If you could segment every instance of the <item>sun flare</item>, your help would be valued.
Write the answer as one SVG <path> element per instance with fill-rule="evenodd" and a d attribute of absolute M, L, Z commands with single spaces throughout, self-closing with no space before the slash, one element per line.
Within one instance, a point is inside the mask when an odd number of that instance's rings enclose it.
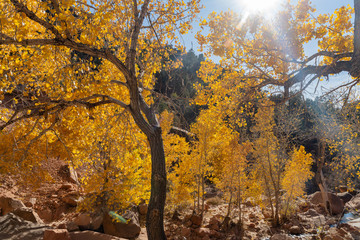
<path fill-rule="evenodd" d="M 246 12 L 253 13 L 257 13 L 270 14 L 277 9 L 282 1 L 283 0 L 239 0 L 239 4 L 243 7 Z"/>

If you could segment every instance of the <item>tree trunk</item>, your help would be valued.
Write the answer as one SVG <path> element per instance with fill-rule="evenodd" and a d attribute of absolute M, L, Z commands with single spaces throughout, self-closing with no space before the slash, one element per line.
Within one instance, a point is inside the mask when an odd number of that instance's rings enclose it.
<path fill-rule="evenodd" d="M 325 143 L 324 141 L 320 139 L 319 142 L 319 157 L 317 161 L 317 171 L 315 177 L 315 179 L 320 189 L 324 206 L 325 209 L 327 213 L 331 215 L 332 214 L 331 209 L 331 204 L 328 198 L 328 193 L 326 185 L 324 179 L 322 170 L 325 162 Z"/>
<path fill-rule="evenodd" d="M 146 226 L 148 238 L 150 240 L 165 240 L 166 238 L 163 221 L 164 209 L 166 197 L 166 175 L 165 156 L 162 136 L 160 127 L 154 127 L 155 131 L 151 136 L 148 136 L 148 140 L 150 145 L 151 153 L 152 166 L 151 181 L 151 193 L 146 220 Z"/>
<path fill-rule="evenodd" d="M 352 66 L 350 71 L 350 75 L 353 77 L 359 77 L 360 75 L 360 0 L 354 0 L 355 19 L 354 26 L 354 50 L 352 60 Z"/>

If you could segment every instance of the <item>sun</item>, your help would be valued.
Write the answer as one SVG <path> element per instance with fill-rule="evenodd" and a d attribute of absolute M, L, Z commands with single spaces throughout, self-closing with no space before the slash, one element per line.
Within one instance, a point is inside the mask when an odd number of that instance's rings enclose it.
<path fill-rule="evenodd" d="M 284 0 L 238 0 L 241 7 L 244 8 L 245 11 L 249 13 L 258 13 L 267 15 L 270 14 L 270 15 L 276 11 L 276 9 L 280 7 L 282 1 Z"/>

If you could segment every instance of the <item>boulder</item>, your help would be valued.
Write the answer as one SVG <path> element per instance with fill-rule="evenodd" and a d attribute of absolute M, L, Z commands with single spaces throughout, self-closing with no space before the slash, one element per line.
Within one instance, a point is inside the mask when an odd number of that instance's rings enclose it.
<path fill-rule="evenodd" d="M 77 216 L 74 220 L 74 222 L 78 227 L 79 225 L 80 230 L 86 230 L 91 228 L 92 219 L 90 215 L 91 214 L 85 213 L 81 213 L 81 214 Z"/>
<path fill-rule="evenodd" d="M 358 219 L 354 219 L 346 223 L 349 225 L 353 227 L 355 227 L 359 229 L 360 232 L 360 218 L 356 218 Z"/>
<path fill-rule="evenodd" d="M 122 238 L 126 238 L 130 239 L 135 238 L 139 235 L 141 230 L 137 216 L 129 211 L 123 216 L 125 219 L 129 219 L 129 222 L 127 223 L 118 222 L 112 217 L 108 214 L 104 214 L 104 218 L 103 223 L 104 233 Z"/>
<path fill-rule="evenodd" d="M 69 233 L 66 229 L 46 229 L 44 232 L 43 240 L 71 240 Z"/>
<path fill-rule="evenodd" d="M 104 216 L 103 218 L 103 214 L 95 216 L 93 216 L 91 220 L 91 228 L 92 230 L 96 230 L 100 229 L 101 225 L 102 227 Z"/>
<path fill-rule="evenodd" d="M 58 229 L 67 229 L 68 232 L 79 231 L 79 226 L 72 221 L 68 222 L 63 222 L 59 223 L 56 225 L 54 226 Z"/>
<path fill-rule="evenodd" d="M 202 221 L 202 217 L 198 215 L 192 215 L 190 218 L 190 220 L 192 224 L 197 226 L 201 226 Z"/>
<path fill-rule="evenodd" d="M 73 207 L 76 207 L 77 206 L 79 197 L 80 197 L 79 192 L 75 191 L 71 191 L 73 192 L 70 192 L 64 195 L 61 199 L 63 202 Z"/>
<path fill-rule="evenodd" d="M 360 194 L 357 194 L 357 195 L 353 197 L 350 201 L 346 203 L 346 207 L 350 209 L 352 209 L 356 211 L 359 209 L 360 209 Z"/>
<path fill-rule="evenodd" d="M 52 214 L 53 216 L 51 209 L 49 207 L 45 207 L 45 208 L 38 210 L 37 211 L 38 216 L 45 222 L 48 223 L 52 221 L 53 217 Z"/>
<path fill-rule="evenodd" d="M 296 226 L 291 226 L 289 229 L 290 234 L 297 235 L 299 235 L 303 233 L 302 229 L 298 226 L 294 225 Z"/>
<path fill-rule="evenodd" d="M 343 202 L 345 204 L 350 201 L 353 197 L 353 195 L 348 192 L 344 192 L 336 194 Z"/>
<path fill-rule="evenodd" d="M 27 221 L 12 213 L 8 213 L 7 215 L 0 217 L 0 239 L 13 240 L 42 240 L 45 230 L 51 228 L 45 225 L 31 222 Z"/>
<path fill-rule="evenodd" d="M 332 214 L 336 215 L 342 213 L 344 208 L 344 204 L 342 200 L 336 195 L 332 193 L 328 193 L 328 197 L 331 205 L 331 210 Z M 309 196 L 309 199 L 312 204 L 316 205 L 320 205 L 324 208 L 323 200 L 322 199 L 322 195 L 320 191 L 317 192 Z"/>
<path fill-rule="evenodd" d="M 302 225 L 307 225 L 308 227 L 315 228 L 322 226 L 325 224 L 326 220 L 324 215 L 320 214 L 315 210 L 314 209 L 310 209 L 304 213 L 302 213 L 298 214 L 299 219 L 302 223 Z"/>
<path fill-rule="evenodd" d="M 44 223 L 40 218 L 36 212 L 31 208 L 26 207 L 22 207 L 22 208 L 15 209 L 12 213 L 20 217 L 25 220 L 35 223 L 43 224 Z"/>
<path fill-rule="evenodd" d="M 345 231 L 351 235 L 353 239 L 360 239 L 360 222 L 358 218 L 357 221 L 357 225 L 344 224 L 340 224 L 339 227 L 339 229 L 341 229 Z M 357 220 L 353 221 L 356 222 L 356 221 Z"/>
<path fill-rule="evenodd" d="M 26 207 L 23 202 L 14 198 L 3 196 L 1 197 L 0 198 L 0 214 L 1 216 L 5 215 L 10 212 L 11 212 L 16 209 Z"/>
<path fill-rule="evenodd" d="M 88 231 L 75 232 L 71 232 L 69 233 L 70 237 L 71 240 L 125 240 L 125 239 L 110 235 L 97 232 L 90 231 L 86 230 Z"/>

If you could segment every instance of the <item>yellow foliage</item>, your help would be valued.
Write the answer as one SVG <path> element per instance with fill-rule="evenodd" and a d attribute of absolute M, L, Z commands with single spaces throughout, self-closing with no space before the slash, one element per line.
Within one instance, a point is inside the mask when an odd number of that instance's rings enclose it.
<path fill-rule="evenodd" d="M 299 197 L 304 195 L 305 183 L 315 174 L 311 171 L 311 167 L 313 160 L 311 154 L 306 152 L 304 147 L 300 145 L 300 148 L 294 150 L 289 161 L 285 167 L 284 175 L 281 181 L 281 185 L 285 192 L 284 198 L 286 203 L 290 204 Z"/>

